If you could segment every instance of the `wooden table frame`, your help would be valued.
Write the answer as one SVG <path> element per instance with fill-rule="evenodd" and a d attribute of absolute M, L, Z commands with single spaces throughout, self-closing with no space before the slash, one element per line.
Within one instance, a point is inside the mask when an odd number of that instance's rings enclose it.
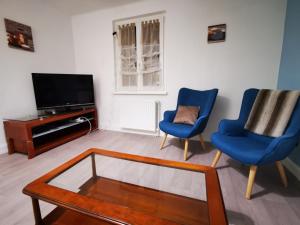
<path fill-rule="evenodd" d="M 210 225 L 226 225 L 228 224 L 223 201 L 222 194 L 216 170 L 212 167 L 193 164 L 140 156 L 93 148 L 86 151 L 74 158 L 58 167 L 36 180 L 29 184 L 23 189 L 23 193 L 30 196 L 32 200 L 33 209 L 36 225 L 42 225 L 43 221 L 41 214 L 38 200 L 42 200 L 60 207 L 82 213 L 82 214 L 96 218 L 116 224 L 140 224 L 143 220 L 142 224 L 171 225 L 178 224 L 167 220 L 155 217 L 148 214 L 136 211 L 130 208 L 102 201 L 82 195 L 57 187 L 49 185 L 48 182 L 83 160 L 90 156 L 92 160 L 92 171 L 93 176 L 96 176 L 95 154 L 121 159 L 159 166 L 174 168 L 204 173 L 206 181 L 206 191 Z"/>

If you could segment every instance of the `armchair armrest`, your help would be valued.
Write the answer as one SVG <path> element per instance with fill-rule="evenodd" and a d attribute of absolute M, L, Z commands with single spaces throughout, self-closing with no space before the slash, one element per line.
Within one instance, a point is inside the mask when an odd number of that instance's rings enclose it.
<path fill-rule="evenodd" d="M 273 139 L 267 148 L 267 152 L 274 151 L 274 149 L 276 149 L 284 147 L 286 148 L 287 146 L 291 144 L 296 145 L 298 141 L 298 140 L 297 136 L 293 135 L 283 135 L 283 136 Z"/>
<path fill-rule="evenodd" d="M 202 129 L 203 126 L 203 130 L 205 128 L 208 118 L 208 116 L 200 116 L 196 121 L 193 126 L 194 126 L 195 129 L 200 129 L 198 128 Z"/>
<path fill-rule="evenodd" d="M 172 110 L 174 111 L 165 111 L 164 113 L 164 117 L 163 121 L 169 122 L 173 122 L 174 119 L 176 114 L 176 110 Z"/>
<path fill-rule="evenodd" d="M 281 160 L 288 156 L 288 155 L 296 146 L 299 140 L 297 135 L 292 135 L 288 134 L 277 138 L 273 139 L 268 146 L 266 150 L 266 153 L 262 159 L 260 159 L 259 164 L 262 164 L 276 161 Z"/>
<path fill-rule="evenodd" d="M 225 135 L 232 136 L 240 135 L 244 133 L 245 129 L 244 131 L 243 124 L 238 120 L 232 120 L 224 119 L 223 121 L 222 119 L 219 125 L 219 132 Z"/>
<path fill-rule="evenodd" d="M 196 121 L 193 126 L 193 130 L 191 136 L 193 136 L 197 134 L 202 133 L 206 125 L 208 118 L 208 116 L 200 116 Z"/>

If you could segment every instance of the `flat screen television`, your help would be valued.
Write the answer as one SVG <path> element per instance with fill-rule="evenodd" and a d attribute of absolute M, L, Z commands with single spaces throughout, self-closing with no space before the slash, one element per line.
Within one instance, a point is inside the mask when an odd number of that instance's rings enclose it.
<path fill-rule="evenodd" d="M 43 110 L 61 108 L 68 108 L 74 106 L 83 106 L 94 105 L 94 98 L 93 77 L 92 75 L 78 74 L 59 74 L 37 73 L 32 73 L 32 78 L 34 89 L 36 104 L 38 110 Z"/>

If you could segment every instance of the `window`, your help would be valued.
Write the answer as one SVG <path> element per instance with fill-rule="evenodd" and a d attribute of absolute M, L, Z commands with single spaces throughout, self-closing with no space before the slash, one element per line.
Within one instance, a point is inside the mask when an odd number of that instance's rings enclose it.
<path fill-rule="evenodd" d="M 115 61 L 116 83 L 116 90 L 118 94 L 124 92 L 127 93 L 162 93 L 165 89 L 163 77 L 163 14 L 155 14 L 153 15 L 115 21 L 114 26 Z"/>

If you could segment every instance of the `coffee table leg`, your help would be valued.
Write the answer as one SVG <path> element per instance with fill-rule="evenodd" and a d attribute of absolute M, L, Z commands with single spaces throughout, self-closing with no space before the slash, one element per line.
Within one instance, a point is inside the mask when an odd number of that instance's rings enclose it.
<path fill-rule="evenodd" d="M 39 204 L 38 199 L 32 198 L 33 211 L 35 220 L 35 224 L 38 225 L 42 225 L 44 224 L 41 216 L 41 213 Z"/>
<path fill-rule="evenodd" d="M 96 178 L 97 177 L 96 170 L 95 156 L 94 152 L 91 156 L 92 162 L 92 170 L 93 178 Z"/>

